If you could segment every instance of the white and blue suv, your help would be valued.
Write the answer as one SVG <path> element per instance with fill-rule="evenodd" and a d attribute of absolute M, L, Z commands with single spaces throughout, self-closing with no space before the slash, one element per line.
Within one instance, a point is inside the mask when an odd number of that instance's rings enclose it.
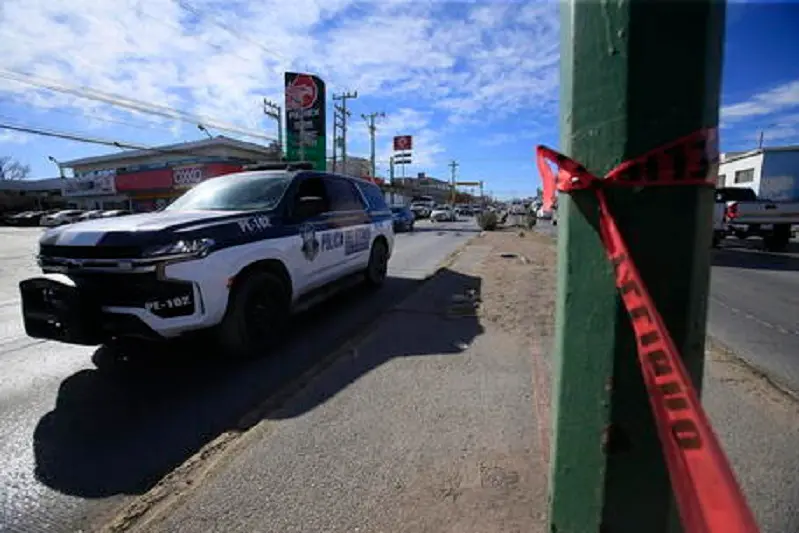
<path fill-rule="evenodd" d="M 49 230 L 40 238 L 39 264 L 44 274 L 20 282 L 25 327 L 28 336 L 84 345 L 111 344 L 131 339 L 167 340 L 200 330 L 214 330 L 227 353 L 245 357 L 262 353 L 281 332 L 290 314 L 328 296 L 343 286 L 362 281 L 377 287 L 384 282 L 393 245 L 392 214 L 379 188 L 369 181 L 310 170 L 304 165 L 277 164 L 215 178 L 197 185 L 162 211 L 82 222 Z"/>

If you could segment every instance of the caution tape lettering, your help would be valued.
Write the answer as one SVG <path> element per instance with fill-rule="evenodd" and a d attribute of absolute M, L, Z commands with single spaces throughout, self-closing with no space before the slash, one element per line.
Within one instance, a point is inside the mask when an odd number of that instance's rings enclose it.
<path fill-rule="evenodd" d="M 688 533 L 756 533 L 757 525 L 701 404 L 695 388 L 670 335 L 630 255 L 606 200 L 604 189 L 608 187 L 659 185 L 713 186 L 718 156 L 718 142 L 715 128 L 702 130 L 668 144 L 641 157 L 621 164 L 600 180 L 583 166 L 564 155 L 544 146 L 537 147 L 537 164 L 542 177 L 545 206 L 552 206 L 557 191 L 568 193 L 578 190 L 594 190 L 598 201 L 600 237 L 613 267 L 615 283 L 628 314 L 635 334 L 639 363 L 659 438 L 683 525 Z M 557 175 L 553 173 L 550 163 L 557 167 Z"/>

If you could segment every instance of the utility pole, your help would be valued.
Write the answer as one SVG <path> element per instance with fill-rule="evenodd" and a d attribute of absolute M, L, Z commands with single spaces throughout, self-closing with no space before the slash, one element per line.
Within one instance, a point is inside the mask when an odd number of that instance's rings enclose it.
<path fill-rule="evenodd" d="M 681 531 L 673 494 L 640 370 L 630 319 L 621 306 L 610 263 L 599 239 L 596 191 L 582 189 L 560 198 L 559 260 L 553 387 L 553 429 L 549 497 L 549 530 L 561 533 L 634 532 L 663 533 Z M 572 1 L 563 4 L 561 60 L 561 150 L 599 177 L 619 164 L 701 129 L 718 126 L 725 3 L 708 0 L 689 2 L 652 2 L 644 0 L 620 0 L 610 10 L 605 3 Z M 713 192 L 709 188 L 687 187 L 607 188 L 605 193 L 639 271 L 698 390 L 702 385 L 712 224 Z"/>
<path fill-rule="evenodd" d="M 284 152 L 283 141 L 282 112 L 282 107 L 264 97 L 263 102 L 263 111 L 265 115 L 275 120 L 277 123 L 278 144 L 280 151 L 281 157 Z"/>
<path fill-rule="evenodd" d="M 337 172 L 337 157 L 339 144 L 339 139 L 338 132 L 340 131 L 341 125 L 338 108 L 340 106 L 334 105 L 333 133 L 333 155 L 332 153 L 333 172 Z"/>
<path fill-rule="evenodd" d="M 455 203 L 456 190 L 455 186 L 456 178 L 456 170 L 459 165 L 454 159 L 448 166 L 450 167 L 451 171 L 451 204 L 454 205 Z"/>
<path fill-rule="evenodd" d="M 347 147 L 346 143 L 347 127 L 348 118 L 351 116 L 351 112 L 347 108 L 347 101 L 350 99 L 356 99 L 358 95 L 357 91 L 352 93 L 348 92 L 333 96 L 333 101 L 341 101 L 341 105 L 334 105 L 336 110 L 340 113 L 341 119 L 341 136 L 342 158 L 342 164 L 345 174 L 347 171 Z"/>
<path fill-rule="evenodd" d="M 372 177 L 376 177 L 375 142 L 376 129 L 375 120 L 378 117 L 385 118 L 385 112 L 374 112 L 370 114 L 362 114 L 361 116 L 366 122 L 370 136 L 371 158 L 371 169 Z"/>

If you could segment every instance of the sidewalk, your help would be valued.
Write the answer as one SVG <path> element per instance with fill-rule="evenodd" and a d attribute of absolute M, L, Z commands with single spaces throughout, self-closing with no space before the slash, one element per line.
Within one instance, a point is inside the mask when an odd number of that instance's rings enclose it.
<path fill-rule="evenodd" d="M 202 479 L 187 480 L 191 488 L 164 503 L 128 530 L 160 532 L 326 532 L 456 532 L 460 533 L 545 532 L 546 466 L 543 458 L 549 399 L 540 395 L 543 386 L 535 385 L 548 360 L 553 321 L 554 245 L 544 236 L 507 231 L 479 236 L 447 267 L 402 304 L 384 316 L 374 331 L 265 419 L 235 441 Z"/>

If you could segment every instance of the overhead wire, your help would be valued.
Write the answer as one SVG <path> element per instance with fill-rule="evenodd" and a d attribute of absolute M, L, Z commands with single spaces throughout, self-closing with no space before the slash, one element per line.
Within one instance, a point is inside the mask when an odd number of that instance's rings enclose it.
<path fill-rule="evenodd" d="M 110 146 L 122 149 L 130 149 L 162 154 L 169 155 L 188 155 L 196 157 L 218 160 L 237 161 L 241 161 L 241 158 L 222 156 L 210 156 L 206 154 L 202 154 L 194 150 L 180 148 L 168 149 L 124 141 L 120 141 L 99 137 L 92 137 L 79 133 L 67 132 L 45 128 L 39 128 L 3 122 L 3 120 L 8 120 L 8 117 L 4 117 L 0 115 L 0 129 L 4 129 L 29 134 L 62 139 L 91 144 Z"/>
<path fill-rule="evenodd" d="M 234 125 L 225 123 L 209 117 L 190 113 L 158 104 L 154 104 L 87 87 L 79 87 L 67 85 L 57 81 L 26 73 L 0 68 L 0 78 L 39 87 L 89 100 L 98 101 L 144 113 L 160 116 L 194 124 L 199 124 L 219 130 L 275 142 L 275 137 L 265 135 L 257 131 L 244 129 Z"/>

